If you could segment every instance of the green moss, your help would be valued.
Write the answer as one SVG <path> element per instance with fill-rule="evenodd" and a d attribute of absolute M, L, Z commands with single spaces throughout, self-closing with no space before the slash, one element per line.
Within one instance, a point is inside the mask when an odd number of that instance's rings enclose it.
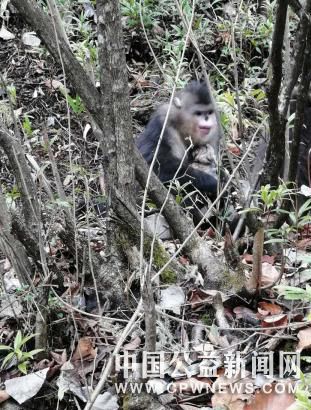
<path fill-rule="evenodd" d="M 158 270 L 162 268 L 168 261 L 169 260 L 169 256 L 163 247 L 159 244 L 155 244 L 153 256 L 153 262 L 156 267 Z M 177 277 L 176 273 L 171 269 L 168 266 L 161 274 L 161 278 L 163 282 L 167 284 L 170 283 L 176 283 Z"/>
<path fill-rule="evenodd" d="M 163 283 L 168 284 L 176 283 L 177 279 L 177 277 L 176 273 L 168 268 L 164 270 L 161 275 L 161 280 L 162 278 Z"/>
<path fill-rule="evenodd" d="M 284 347 L 281 349 L 285 352 L 294 352 L 295 350 L 294 346 L 294 342 L 293 340 L 289 340 L 284 343 Z"/>
<path fill-rule="evenodd" d="M 234 272 L 234 274 L 233 274 L 229 271 L 224 271 L 223 275 L 223 279 L 221 288 L 225 290 L 231 290 L 235 292 L 238 292 L 243 287 L 245 280 L 244 274 L 240 272 Z"/>
<path fill-rule="evenodd" d="M 127 393 L 123 395 L 122 408 L 124 410 L 128 410 L 129 406 L 129 394 Z"/>
<path fill-rule="evenodd" d="M 201 319 L 205 325 L 210 326 L 214 325 L 213 324 L 214 316 L 215 318 L 214 312 L 209 312 L 205 314 L 201 317 Z"/>
<path fill-rule="evenodd" d="M 124 250 L 129 249 L 133 246 L 138 246 L 139 242 L 139 238 L 133 230 L 129 236 L 129 231 L 121 230 L 118 236 L 117 243 L 120 248 Z M 169 255 L 161 244 L 155 241 L 153 252 L 153 265 L 155 266 L 156 270 L 160 270 L 168 261 L 170 257 Z M 176 283 L 177 279 L 177 276 L 175 271 L 168 266 L 161 274 L 161 280 L 166 284 L 172 283 Z M 150 259 L 150 251 L 152 243 L 152 238 L 146 235 L 144 239 L 144 251 L 146 260 Z"/>

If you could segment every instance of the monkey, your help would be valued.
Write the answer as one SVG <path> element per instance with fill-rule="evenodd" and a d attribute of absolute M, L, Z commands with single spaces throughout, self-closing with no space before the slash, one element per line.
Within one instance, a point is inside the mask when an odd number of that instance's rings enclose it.
<path fill-rule="evenodd" d="M 194 148 L 191 153 L 193 162 L 192 163 L 192 167 L 196 168 L 215 176 L 216 179 L 217 165 L 217 160 L 214 149 L 211 145 L 207 144 L 206 145 Z"/>
<path fill-rule="evenodd" d="M 173 101 L 155 163 L 154 171 L 163 183 L 167 183 L 175 177 L 183 184 L 189 182 L 201 193 L 214 197 L 217 193 L 217 182 L 216 167 L 211 170 L 210 166 L 198 166 L 199 162 L 196 158 L 204 156 L 200 150 L 204 147 L 208 152 L 208 156 L 205 160 L 209 164 L 213 162 L 212 157 L 214 153 L 210 150 L 218 150 L 220 135 L 215 110 L 206 84 L 196 81 L 192 81 L 181 91 L 177 93 Z M 140 134 L 136 141 L 137 147 L 148 164 L 152 162 L 167 112 L 169 104 L 164 104 L 153 114 L 144 131 Z"/>

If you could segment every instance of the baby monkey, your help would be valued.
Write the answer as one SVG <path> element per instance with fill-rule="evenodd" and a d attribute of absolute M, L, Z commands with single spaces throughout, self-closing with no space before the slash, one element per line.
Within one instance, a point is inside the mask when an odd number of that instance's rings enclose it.
<path fill-rule="evenodd" d="M 214 149 L 211 145 L 207 144 L 206 145 L 198 147 L 193 148 L 192 152 L 191 153 L 193 161 L 192 166 L 196 168 L 205 172 L 209 172 L 211 175 L 215 175 L 215 179 L 216 178 L 217 166 L 217 160 Z"/>
<path fill-rule="evenodd" d="M 215 151 L 218 150 L 220 135 L 215 112 L 207 86 L 199 81 L 193 81 L 177 94 L 172 105 L 157 156 L 154 171 L 162 182 L 164 183 L 176 178 L 183 184 L 190 182 L 199 192 L 214 196 L 217 192 L 217 183 Z M 168 104 L 164 104 L 154 113 L 143 132 L 137 139 L 137 146 L 149 165 L 152 161 L 160 136 L 168 109 Z M 189 149 L 191 143 L 194 147 Z"/>

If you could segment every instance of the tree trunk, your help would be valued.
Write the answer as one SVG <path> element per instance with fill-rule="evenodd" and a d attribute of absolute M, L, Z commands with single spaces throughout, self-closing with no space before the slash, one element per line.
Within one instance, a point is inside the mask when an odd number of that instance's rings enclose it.
<path fill-rule="evenodd" d="M 279 109 L 279 96 L 282 79 L 282 52 L 288 4 L 288 0 L 278 0 L 276 8 L 276 18 L 272 41 L 271 54 L 270 52 L 271 76 L 271 81 L 268 93 L 269 118 L 270 138 L 266 156 L 266 163 L 263 174 L 263 183 L 278 187 L 280 173 L 283 168 L 283 163 L 285 152 L 285 134 L 286 120 L 280 116 Z"/>

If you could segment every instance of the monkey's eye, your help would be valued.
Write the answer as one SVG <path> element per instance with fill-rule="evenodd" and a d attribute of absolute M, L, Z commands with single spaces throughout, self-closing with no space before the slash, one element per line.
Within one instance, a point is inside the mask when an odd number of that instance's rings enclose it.
<path fill-rule="evenodd" d="M 215 112 L 213 110 L 209 110 L 207 113 L 209 115 L 211 115 Z"/>
<path fill-rule="evenodd" d="M 202 116 L 202 112 L 200 111 L 195 111 L 194 115 L 195 114 L 197 116 Z"/>

